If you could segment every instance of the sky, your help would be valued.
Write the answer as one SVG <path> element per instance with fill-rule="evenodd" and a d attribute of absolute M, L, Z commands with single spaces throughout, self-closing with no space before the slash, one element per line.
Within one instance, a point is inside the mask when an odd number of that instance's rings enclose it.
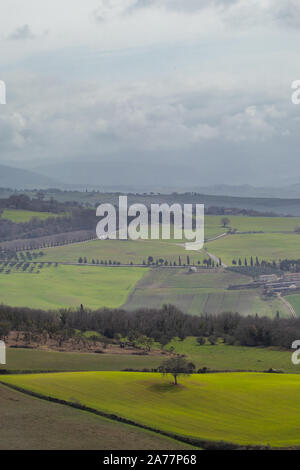
<path fill-rule="evenodd" d="M 143 167 L 153 182 L 158 176 L 169 185 L 250 184 L 256 186 L 281 186 L 300 183 L 299 143 L 300 107 L 291 103 L 291 83 L 300 78 L 300 2 L 296 0 L 54 0 L 2 0 L 0 20 L 0 80 L 5 81 L 7 89 L 7 105 L 0 105 L 0 164 L 33 169 L 59 175 L 63 164 L 80 168 L 86 164 L 87 170 L 82 183 L 86 184 L 89 177 L 96 179 L 92 164 L 111 166 L 116 183 L 121 183 L 124 165 L 132 169 L 132 182 L 141 184 Z M 71 175 L 79 184 L 81 176 L 79 171 Z"/>

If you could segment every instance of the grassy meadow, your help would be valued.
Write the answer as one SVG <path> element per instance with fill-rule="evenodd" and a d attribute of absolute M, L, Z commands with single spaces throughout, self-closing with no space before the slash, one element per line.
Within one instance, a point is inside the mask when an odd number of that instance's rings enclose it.
<path fill-rule="evenodd" d="M 157 368 L 165 357 L 161 355 L 146 355 L 142 356 L 125 354 L 106 354 L 63 352 L 16 348 L 7 348 L 7 365 L 0 365 L 0 371 L 6 369 L 14 371 L 120 371 L 127 369 L 139 370 Z M 197 369 L 204 367 L 214 370 L 226 371 L 231 370 L 258 371 L 262 372 L 271 368 L 281 370 L 287 373 L 300 374 L 300 367 L 292 364 L 290 351 L 286 351 L 267 348 L 261 348 L 238 346 L 230 346 L 222 343 L 214 345 L 198 345 L 196 337 L 188 337 L 183 341 L 174 338 L 166 347 L 166 351 L 173 347 L 175 352 L 187 355 L 195 365 Z"/>
<path fill-rule="evenodd" d="M 7 348 L 7 365 L 0 365 L 0 371 L 6 369 L 13 371 L 111 371 L 118 371 L 130 368 L 130 369 L 141 370 L 145 368 L 151 369 L 158 367 L 162 360 L 163 356 L 143 356 L 124 354 L 101 354 L 93 353 L 61 352 L 32 349 L 12 348 Z"/>
<path fill-rule="evenodd" d="M 10 274 L 0 273 L 0 302 L 12 306 L 23 306 L 35 308 L 54 309 L 65 307 L 77 307 L 83 304 L 87 307 L 96 309 L 104 306 L 114 308 L 119 307 L 126 302 L 128 296 L 136 284 L 146 272 L 147 268 L 122 267 L 118 268 L 94 266 L 70 266 L 66 265 L 50 266 L 45 266 L 41 269 L 36 268 L 33 273 L 11 270 Z"/>
<path fill-rule="evenodd" d="M 186 262 L 186 256 L 189 255 L 191 260 L 196 262 L 204 257 L 198 252 L 187 252 L 181 243 L 170 242 L 161 240 L 141 240 L 135 241 L 129 240 L 125 241 L 115 240 L 95 240 L 63 246 L 43 249 L 44 254 L 43 261 L 53 261 L 77 263 L 80 256 L 81 258 L 87 257 L 88 262 L 92 262 L 92 259 L 99 260 L 116 261 L 122 264 L 131 264 L 129 263 L 142 264 L 144 260 L 146 263 L 149 255 L 155 259 L 164 258 L 162 259 L 178 263 L 179 255 L 182 259 L 182 263 Z"/>
<path fill-rule="evenodd" d="M 232 230 L 236 229 L 237 231 L 244 232 L 256 232 L 261 231 L 266 233 L 287 232 L 293 232 L 296 227 L 300 227 L 300 217 L 260 217 L 238 216 L 232 216 L 230 215 L 225 217 L 228 217 L 230 221 L 229 226 Z M 218 215 L 219 216 L 205 215 L 205 224 L 211 231 L 214 227 L 217 231 L 222 225 L 221 219 L 224 217 Z"/>
<path fill-rule="evenodd" d="M 1 382 L 14 385 L 42 395 L 82 404 L 97 410 L 126 418 L 155 429 L 187 437 L 217 442 L 224 441 L 237 444 L 282 447 L 299 446 L 300 406 L 299 399 L 300 377 L 296 375 L 264 374 L 254 373 L 232 373 L 197 375 L 181 378 L 179 387 L 172 385 L 170 377 L 163 377 L 159 374 L 118 372 L 74 372 L 76 373 L 35 374 L 1 377 Z"/>
<path fill-rule="evenodd" d="M 175 338 L 167 345 L 166 349 L 174 348 L 175 353 L 187 355 L 198 368 L 206 367 L 211 370 L 228 371 L 265 371 L 271 369 L 269 368 L 280 370 L 286 373 L 291 373 L 296 374 L 300 373 L 300 366 L 295 366 L 291 361 L 291 352 L 289 351 L 272 348 L 265 348 L 238 346 L 232 346 L 221 343 L 214 345 L 198 345 L 196 337 L 187 337 L 183 342 Z"/>
<path fill-rule="evenodd" d="M 226 264 L 231 265 L 233 260 L 238 261 L 239 257 L 243 261 L 246 256 L 249 262 L 251 256 L 268 261 L 278 260 L 286 258 L 292 259 L 299 258 L 300 248 L 300 235 L 291 233 L 287 234 L 281 233 L 263 233 L 261 234 L 240 234 L 232 235 L 207 243 L 206 246 L 207 250 L 217 256 L 222 258 L 222 261 Z"/>

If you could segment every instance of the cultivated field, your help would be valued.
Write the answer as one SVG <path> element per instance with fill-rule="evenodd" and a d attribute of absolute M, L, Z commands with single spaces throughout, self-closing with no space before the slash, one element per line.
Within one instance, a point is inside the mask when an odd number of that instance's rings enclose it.
<path fill-rule="evenodd" d="M 280 447 L 299 446 L 300 407 L 299 398 L 300 377 L 296 375 L 245 373 L 202 374 L 180 379 L 180 385 L 176 387 L 171 382 L 171 377 L 163 377 L 159 374 L 118 372 L 76 372 L 70 373 L 5 376 L 1 377 L 1 382 L 14 385 L 36 393 L 61 399 L 73 403 L 81 404 L 106 413 L 112 413 L 146 426 L 181 436 L 216 442 L 224 441 L 242 445 L 252 445 Z"/>
<path fill-rule="evenodd" d="M 298 316 L 300 316 L 300 294 L 292 294 L 294 295 L 290 295 L 286 296 L 286 299 L 293 307 Z"/>
<path fill-rule="evenodd" d="M 0 450 L 89 450 L 96 449 L 109 450 L 168 449 L 172 450 L 190 448 L 189 446 L 174 440 L 140 429 L 120 423 L 115 422 L 98 416 L 68 407 L 40 400 L 10 389 L 2 385 L 0 389 L 0 412 L 1 416 L 0 439 Z"/>
<path fill-rule="evenodd" d="M 27 222 L 34 218 L 38 218 L 42 220 L 46 220 L 50 217 L 58 217 L 58 215 L 53 213 L 47 212 L 41 212 L 31 211 L 12 209 L 5 209 L 2 215 L 0 216 L 4 219 L 6 219 L 16 223 L 20 223 Z"/>
<path fill-rule="evenodd" d="M 122 267 L 118 268 L 94 266 L 70 266 L 66 265 L 50 266 L 45 265 L 39 270 L 37 266 L 33 273 L 12 270 L 10 274 L 0 273 L 0 302 L 12 306 L 23 306 L 35 308 L 51 309 L 78 307 L 82 304 L 86 307 L 97 309 L 104 306 L 113 308 L 119 307 L 126 302 L 128 296 L 136 284 L 146 272 L 147 268 Z"/>
<path fill-rule="evenodd" d="M 190 274 L 187 270 L 165 269 L 155 269 L 148 272 L 139 282 L 128 298 L 125 307 L 129 309 L 135 309 L 145 306 L 159 308 L 164 304 L 169 303 L 174 304 L 187 313 L 198 315 L 203 314 L 218 314 L 227 311 L 238 312 L 242 315 L 256 314 L 274 317 L 277 311 L 283 316 L 290 316 L 290 313 L 282 302 L 276 298 L 263 297 L 259 289 L 253 289 L 238 291 L 227 290 L 229 285 L 248 283 L 252 280 L 248 277 L 228 271 L 220 272 L 201 271 L 197 273 Z"/>

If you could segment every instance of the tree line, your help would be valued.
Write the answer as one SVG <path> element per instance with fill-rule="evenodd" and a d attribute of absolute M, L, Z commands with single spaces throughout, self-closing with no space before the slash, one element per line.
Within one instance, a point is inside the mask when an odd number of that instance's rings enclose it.
<path fill-rule="evenodd" d="M 227 344 L 232 345 L 255 346 L 267 347 L 274 346 L 289 349 L 293 341 L 300 338 L 300 318 L 280 318 L 279 312 L 274 319 L 265 317 L 251 316 L 244 317 L 236 313 L 225 313 L 218 315 L 205 315 L 194 316 L 182 313 L 179 309 L 172 305 L 165 305 L 160 309 L 141 308 L 135 311 L 126 311 L 122 309 L 109 309 L 105 308 L 92 311 L 86 309 L 82 306 L 77 310 L 44 311 L 40 309 L 16 308 L 0 305 L 0 338 L 6 336 L 10 330 L 19 331 L 29 331 L 33 333 L 46 333 L 50 336 L 57 334 L 70 337 L 75 330 L 85 331 L 92 330 L 111 340 L 123 337 L 134 338 L 140 336 L 151 338 L 163 346 L 169 343 L 173 338 L 178 337 L 183 340 L 188 336 L 197 336 L 199 345 L 206 343 L 206 338 L 213 346 L 220 338 Z"/>

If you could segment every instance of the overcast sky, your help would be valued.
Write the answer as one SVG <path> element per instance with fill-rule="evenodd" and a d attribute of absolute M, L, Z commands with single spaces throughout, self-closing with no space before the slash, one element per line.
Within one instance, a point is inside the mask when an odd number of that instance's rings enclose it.
<path fill-rule="evenodd" d="M 291 82 L 300 78 L 300 0 L 51 0 L 2 0 L 0 20 L 0 78 L 7 84 L 7 105 L 0 105 L 0 163 L 30 168 L 37 168 L 51 163 L 75 160 L 83 162 L 127 162 L 132 165 L 151 164 L 157 173 L 162 165 L 169 165 L 172 170 L 169 176 L 173 184 L 180 180 L 182 168 L 191 172 L 191 182 L 199 181 L 199 185 L 216 183 L 266 185 L 300 183 L 300 107 L 291 103 Z"/>

